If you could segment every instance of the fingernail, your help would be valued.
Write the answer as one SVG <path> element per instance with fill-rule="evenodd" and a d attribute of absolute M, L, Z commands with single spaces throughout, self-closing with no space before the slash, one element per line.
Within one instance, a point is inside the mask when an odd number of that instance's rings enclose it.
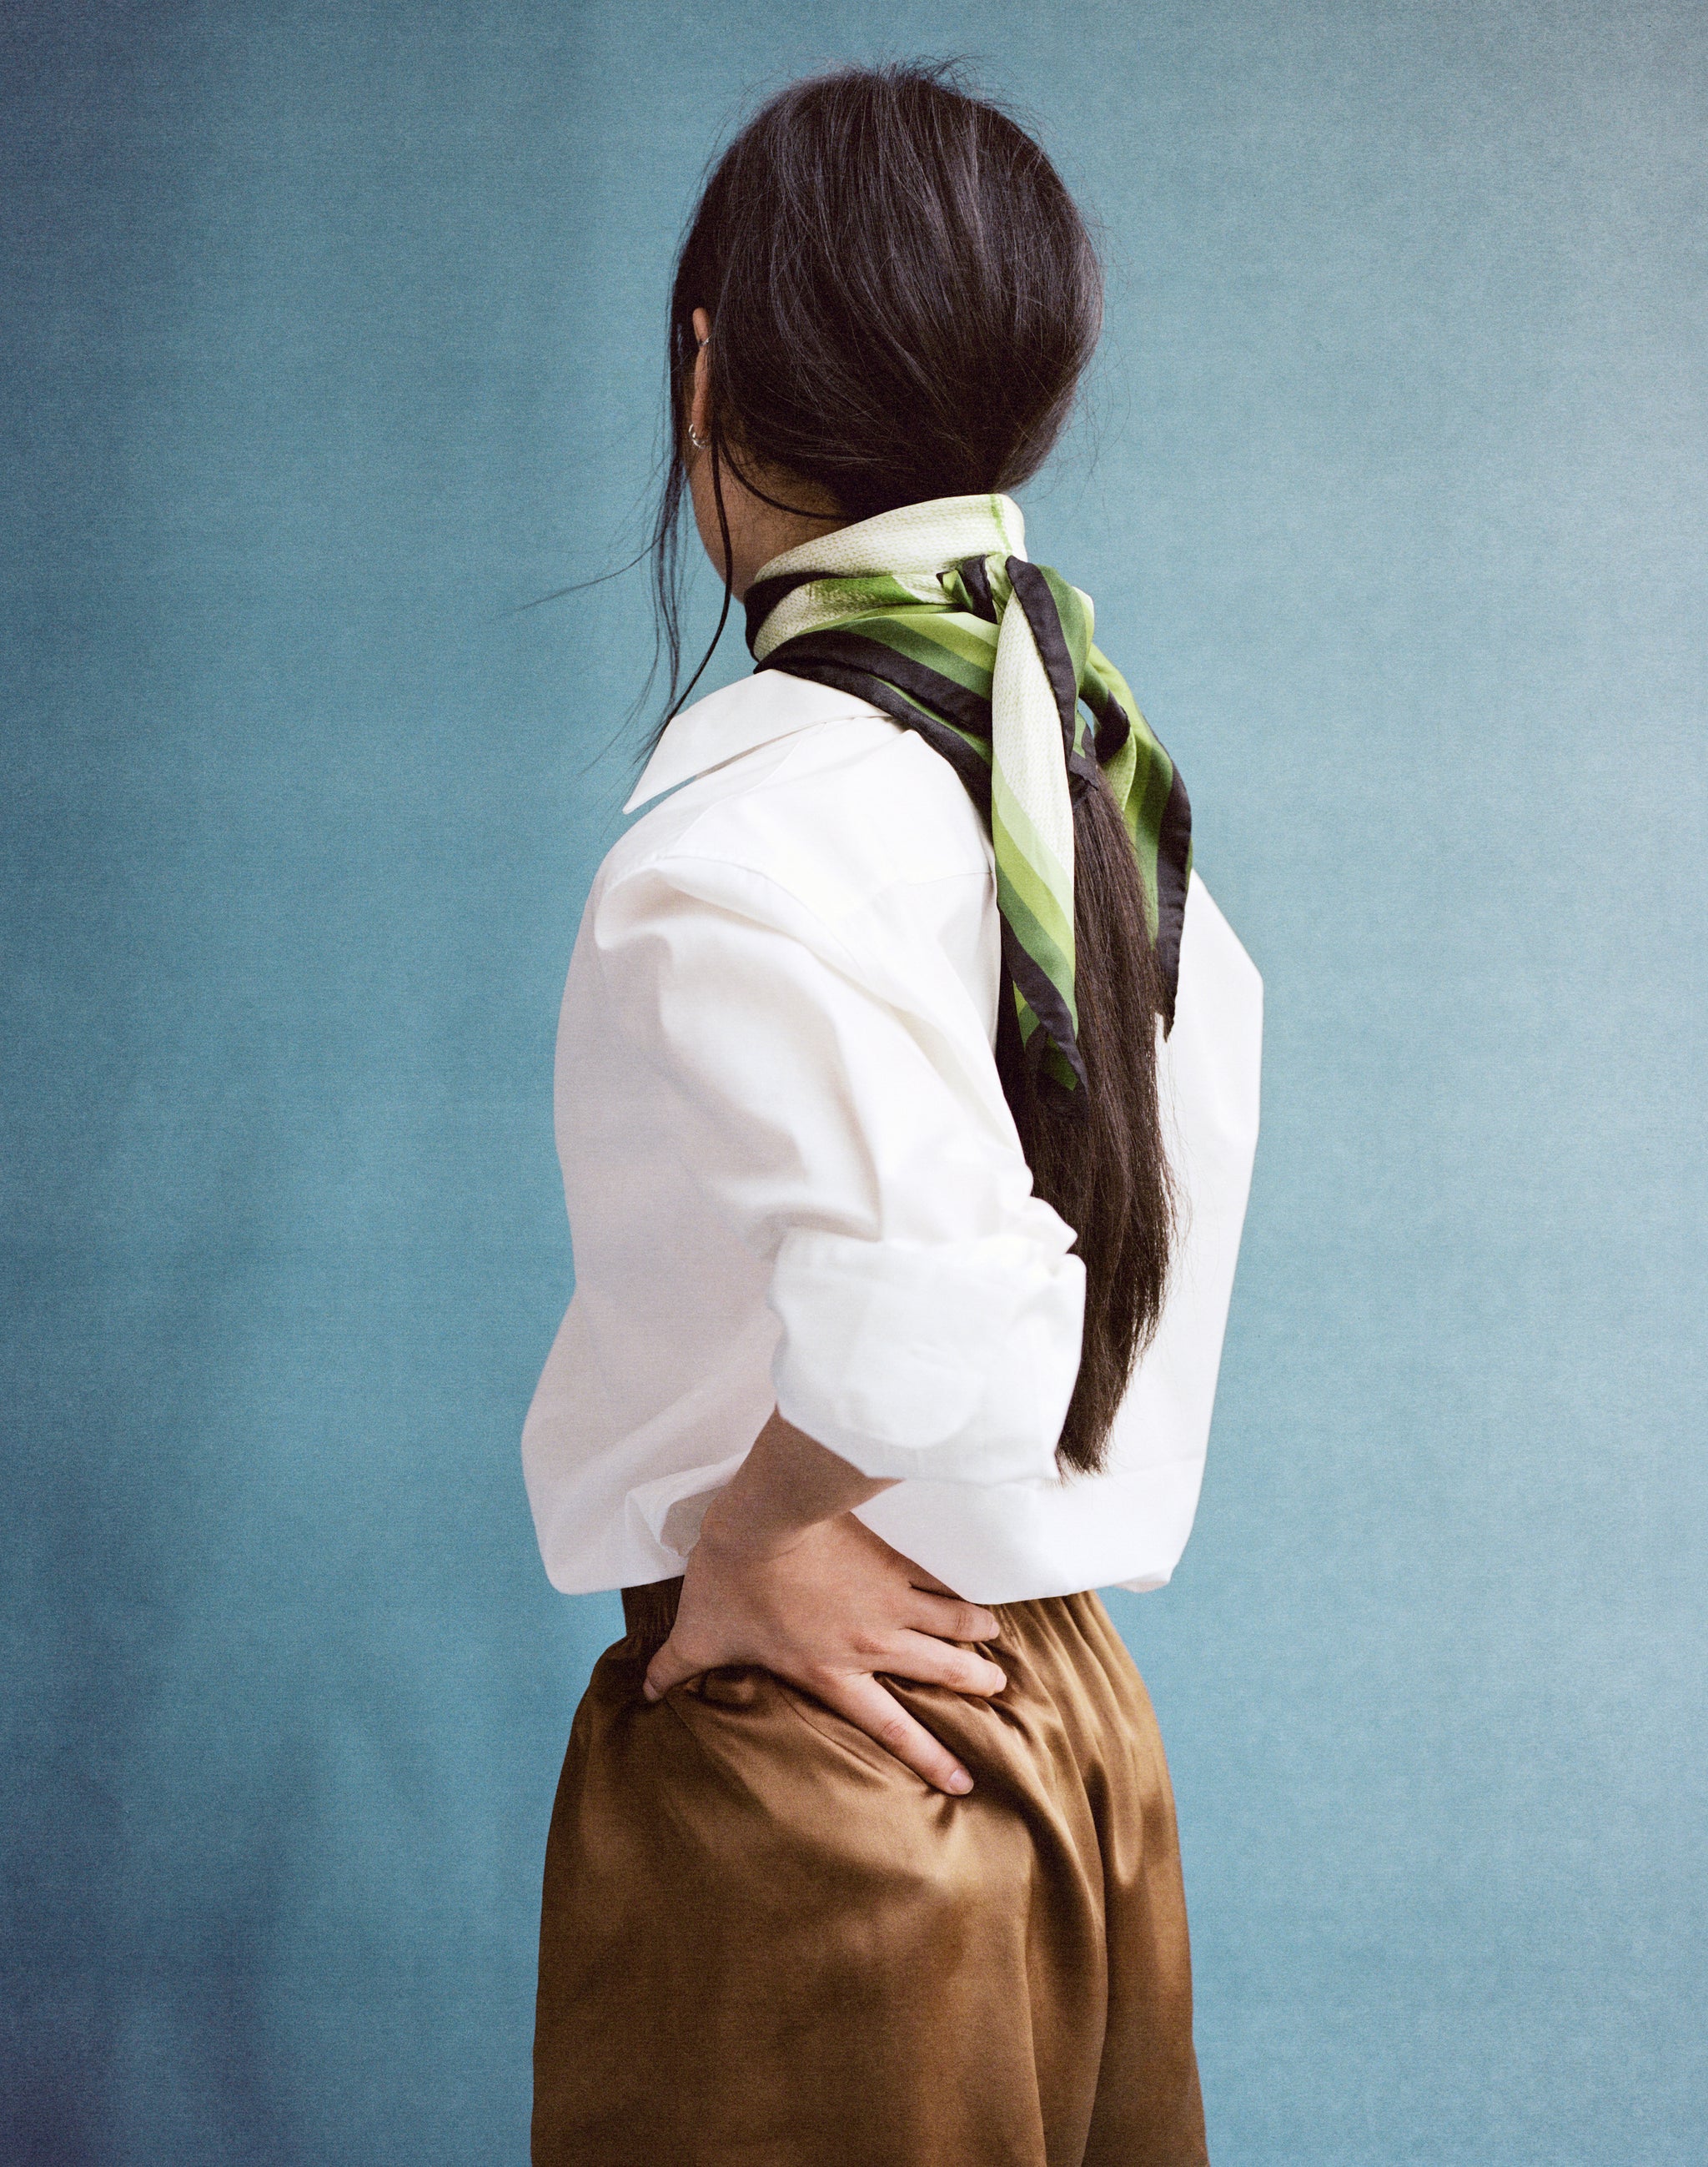
<path fill-rule="evenodd" d="M 660 1697 L 657 1689 L 648 1679 L 643 1682 L 642 1689 L 643 1698 L 649 1703 L 656 1702 Z"/>
<path fill-rule="evenodd" d="M 957 1768 L 948 1777 L 947 1784 L 950 1792 L 962 1795 L 972 1788 L 972 1779 L 968 1772 L 961 1768 Z"/>

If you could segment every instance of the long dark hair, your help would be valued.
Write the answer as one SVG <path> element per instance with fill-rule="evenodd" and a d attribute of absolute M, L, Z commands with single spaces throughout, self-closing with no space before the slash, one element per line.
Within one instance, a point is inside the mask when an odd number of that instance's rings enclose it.
<path fill-rule="evenodd" d="M 669 672 L 669 714 L 680 706 L 679 552 L 686 473 L 682 447 L 696 343 L 692 312 L 703 305 L 714 326 L 708 442 L 722 521 L 721 470 L 791 478 L 784 495 L 827 495 L 849 522 L 935 497 L 1013 490 L 1037 471 L 1058 437 L 1101 330 L 1103 282 L 1086 224 L 1044 152 L 1015 121 L 941 66 L 846 69 L 796 83 L 769 100 L 742 130 L 710 172 L 677 260 L 669 326 L 667 451 L 653 549 L 661 646 Z M 1087 1286 L 1080 1370 L 1057 1451 L 1065 1467 L 1097 1470 L 1137 1356 L 1156 1329 L 1174 1231 L 1174 1192 L 1161 1129 L 1155 1064 L 1161 987 L 1135 859 L 1113 796 L 1099 787 L 1081 795 L 1075 813 L 1077 1035 L 1090 1088 L 1074 1111 L 1025 1071 L 1010 1085 L 1010 1103 L 1037 1191 L 1075 1231 Z"/>

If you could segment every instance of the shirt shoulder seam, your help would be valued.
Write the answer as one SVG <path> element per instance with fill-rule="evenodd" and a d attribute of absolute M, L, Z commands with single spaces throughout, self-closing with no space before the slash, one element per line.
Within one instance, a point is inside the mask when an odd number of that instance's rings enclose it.
<path fill-rule="evenodd" d="M 701 824 L 722 808 L 719 803 L 701 808 L 678 836 L 653 846 L 612 875 L 604 892 L 608 893 L 652 869 L 664 869 L 673 862 L 701 864 L 733 869 L 764 882 L 831 930 L 835 924 L 787 882 L 750 860 L 735 854 L 692 848 L 692 839 Z M 821 729 L 844 721 L 878 721 L 886 723 L 898 739 L 918 735 L 875 708 L 867 713 L 822 718 L 792 734 L 788 749 L 770 774 L 755 787 L 755 793 L 778 786 L 806 739 Z M 987 861 L 978 865 L 917 880 L 891 875 L 875 882 L 861 899 L 863 905 L 899 888 L 923 888 L 960 879 L 989 881 L 992 871 Z M 942 765 L 964 797 L 964 787 L 944 762 L 920 740 L 923 748 Z M 729 766 L 748 755 L 732 755 Z"/>

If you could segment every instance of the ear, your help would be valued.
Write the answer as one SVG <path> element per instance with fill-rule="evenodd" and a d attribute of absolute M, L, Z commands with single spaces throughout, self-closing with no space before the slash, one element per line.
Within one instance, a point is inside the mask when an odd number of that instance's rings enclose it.
<path fill-rule="evenodd" d="M 690 399 L 690 425 L 695 434 L 704 439 L 708 434 L 710 397 L 710 353 L 711 321 L 707 312 L 702 305 L 693 311 L 692 324 L 699 346 L 695 361 Z"/>

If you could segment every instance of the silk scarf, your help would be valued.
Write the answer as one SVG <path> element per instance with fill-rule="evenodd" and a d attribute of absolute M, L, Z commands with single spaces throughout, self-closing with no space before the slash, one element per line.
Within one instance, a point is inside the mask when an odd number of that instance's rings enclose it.
<path fill-rule="evenodd" d="M 1164 1031 L 1172 1025 L 1191 851 L 1190 806 L 1180 774 L 1145 720 L 1123 676 L 1092 643 L 1094 607 L 1083 592 L 1024 556 L 1023 514 L 1006 495 L 943 498 L 892 510 L 786 552 L 763 566 L 746 597 L 748 643 L 759 669 L 773 668 L 854 693 L 924 738 L 954 767 L 987 821 L 993 844 L 1005 991 L 999 1005 L 997 1057 L 1008 1085 L 1013 1060 L 1029 1061 L 1070 1105 L 1083 1109 L 1085 1082 L 1075 988 L 1074 805 L 1101 770 L 1124 819 L 1140 873 L 1162 981 Z"/>

